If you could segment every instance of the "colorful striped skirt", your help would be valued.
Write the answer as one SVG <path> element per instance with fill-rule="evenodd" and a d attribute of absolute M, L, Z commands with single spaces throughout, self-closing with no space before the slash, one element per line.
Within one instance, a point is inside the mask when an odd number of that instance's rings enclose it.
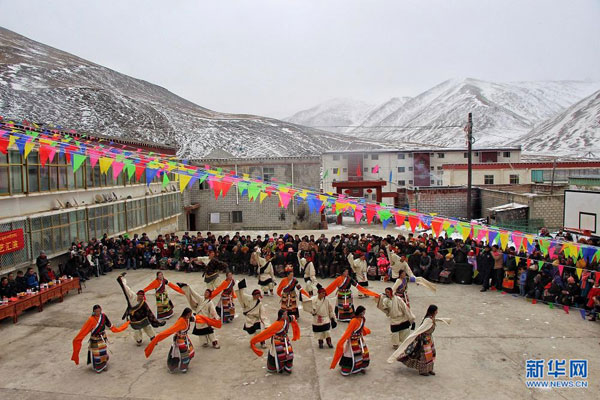
<path fill-rule="evenodd" d="M 169 370 L 172 371 L 178 370 L 182 372 L 186 372 L 192 358 L 194 357 L 195 353 L 193 345 L 187 334 L 176 334 L 174 337 L 174 341 L 168 354 L 167 363 Z"/>
<path fill-rule="evenodd" d="M 417 369 L 420 374 L 430 373 L 433 370 L 436 353 L 435 346 L 431 334 L 427 332 L 423 334 L 409 346 L 405 352 L 405 355 L 398 359 L 409 368 Z"/>
<path fill-rule="evenodd" d="M 345 322 L 349 322 L 354 316 L 354 312 L 353 299 L 351 290 L 338 290 L 337 299 L 336 315 L 339 321 Z"/>
<path fill-rule="evenodd" d="M 299 313 L 297 301 L 296 291 L 293 290 L 289 292 L 282 291 L 281 304 L 281 309 L 287 310 L 288 315 L 294 315 L 299 320 Z"/>
<path fill-rule="evenodd" d="M 235 314 L 235 308 L 232 296 L 228 295 L 222 295 L 218 304 L 216 308 L 217 312 L 220 316 L 222 321 L 226 323 L 233 321 Z"/>
<path fill-rule="evenodd" d="M 168 296 L 167 292 L 158 292 L 154 295 L 156 296 L 157 312 L 157 319 L 161 320 L 162 319 L 166 319 L 170 318 L 173 314 L 173 305 Z"/>
<path fill-rule="evenodd" d="M 339 364 L 341 368 L 341 374 L 345 376 L 358 373 L 367 368 L 370 361 L 368 348 L 361 335 L 357 334 L 353 334 L 345 345 L 349 346 L 340 360 Z"/>
<path fill-rule="evenodd" d="M 269 351 L 267 362 L 267 370 L 270 372 L 275 372 L 280 373 L 285 372 L 290 373 L 292 372 L 294 355 L 291 343 L 287 335 L 281 336 L 276 335 L 272 337 L 272 350 L 276 353 L 273 356 L 272 351 Z"/>
<path fill-rule="evenodd" d="M 99 373 L 103 371 L 107 366 L 108 361 L 109 357 L 108 352 L 108 348 L 106 343 L 104 337 L 91 337 L 89 341 L 88 355 L 88 359 L 87 363 L 90 364 L 91 363 L 93 368 L 95 372 Z"/>

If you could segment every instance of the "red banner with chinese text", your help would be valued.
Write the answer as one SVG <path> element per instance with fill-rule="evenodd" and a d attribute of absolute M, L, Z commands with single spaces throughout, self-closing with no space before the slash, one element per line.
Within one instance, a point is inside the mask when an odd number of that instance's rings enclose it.
<path fill-rule="evenodd" d="M 20 250 L 24 248 L 24 242 L 23 229 L 18 229 L 5 232 L 0 232 L 0 255 Z"/>

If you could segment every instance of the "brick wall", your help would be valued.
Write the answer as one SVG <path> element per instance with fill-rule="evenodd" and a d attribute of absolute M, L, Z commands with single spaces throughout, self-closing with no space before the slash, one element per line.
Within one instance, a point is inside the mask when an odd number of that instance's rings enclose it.
<path fill-rule="evenodd" d="M 466 218 L 467 214 L 467 189 L 462 187 L 448 188 L 421 188 L 417 191 L 407 190 L 398 190 L 401 199 L 408 198 L 409 209 L 414 209 L 424 213 L 436 213 L 444 216 L 451 217 Z M 475 188 L 472 191 L 473 218 L 477 218 L 480 213 L 479 190 Z"/>
<path fill-rule="evenodd" d="M 200 231 L 213 230 L 257 230 L 288 229 L 319 229 L 321 218 L 319 214 L 309 214 L 307 203 L 297 204 L 297 196 L 291 201 L 287 209 L 283 209 L 278 206 L 279 198 L 276 193 L 260 202 L 258 198 L 251 203 L 247 196 L 241 196 L 236 186 L 232 187 L 225 198 L 215 199 L 213 191 L 208 189 L 202 189 L 197 183 L 193 188 L 186 189 L 184 196 L 184 205 L 200 204 L 200 207 L 192 211 L 196 219 L 196 230 Z M 299 158 L 289 158 L 255 159 L 212 161 L 207 163 L 214 167 L 233 170 L 237 167 L 237 175 L 247 174 L 254 178 L 263 176 L 263 167 L 273 168 L 274 175 L 272 180 L 276 182 L 291 183 L 297 188 L 318 188 L 320 183 L 320 161 L 318 157 Z M 209 223 L 211 213 L 220 213 L 220 224 Z M 242 222 L 233 222 L 233 211 L 242 211 Z M 188 222 L 183 218 L 184 230 L 188 229 Z"/>

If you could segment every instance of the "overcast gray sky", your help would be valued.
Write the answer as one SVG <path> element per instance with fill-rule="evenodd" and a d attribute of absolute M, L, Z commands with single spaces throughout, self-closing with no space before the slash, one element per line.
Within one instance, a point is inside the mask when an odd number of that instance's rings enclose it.
<path fill-rule="evenodd" d="M 491 81 L 587 79 L 600 82 L 600 0 L 389 0 L 292 0 L 134 1 L 116 0 L 88 1 L 0 0 L 1 25 L 18 33 L 126 74 L 158 84 L 198 104 L 218 111 L 251 113 L 276 117 L 285 117 L 333 97 L 347 97 L 377 103 L 395 96 L 413 96 L 449 78 L 472 77 Z"/>

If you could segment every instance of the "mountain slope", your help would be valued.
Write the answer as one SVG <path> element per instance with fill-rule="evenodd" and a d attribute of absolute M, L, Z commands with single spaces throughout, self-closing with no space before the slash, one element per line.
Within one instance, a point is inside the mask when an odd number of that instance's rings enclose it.
<path fill-rule="evenodd" d="M 283 119 L 286 121 L 310 127 L 317 127 L 332 132 L 343 133 L 352 130 L 348 126 L 355 125 L 361 122 L 374 106 L 365 102 L 349 99 L 337 98 L 325 102 L 309 109 L 300 111 L 293 115 Z"/>
<path fill-rule="evenodd" d="M 474 126 L 474 135 L 477 140 L 477 145 L 504 144 L 514 140 L 530 130 L 537 124 L 555 115 L 577 101 L 593 92 L 600 85 L 574 81 L 544 82 L 520 82 L 504 84 L 487 82 L 469 78 L 461 80 L 452 80 L 446 81 L 412 98 L 377 122 L 374 118 L 364 122 L 362 126 L 353 130 L 356 135 L 389 141 L 407 141 L 450 146 L 462 146 L 464 142 L 463 128 L 469 112 L 473 112 Z"/>
<path fill-rule="evenodd" d="M 552 118 L 540 124 L 517 141 L 529 152 L 584 156 L 588 152 L 594 152 L 597 156 L 600 152 L 600 117 L 600 91 L 597 91 Z"/>
<path fill-rule="evenodd" d="M 179 156 L 187 158 L 200 158 L 218 147 L 237 156 L 277 156 L 318 154 L 326 149 L 347 148 L 350 138 L 265 117 L 219 113 L 199 106 L 178 96 L 159 86 L 133 78 L 29 39 L 0 27 L 0 115 L 42 123 L 59 125 L 84 132 L 151 141 L 179 146 Z M 377 142 L 357 140 L 352 146 L 378 147 Z"/>

